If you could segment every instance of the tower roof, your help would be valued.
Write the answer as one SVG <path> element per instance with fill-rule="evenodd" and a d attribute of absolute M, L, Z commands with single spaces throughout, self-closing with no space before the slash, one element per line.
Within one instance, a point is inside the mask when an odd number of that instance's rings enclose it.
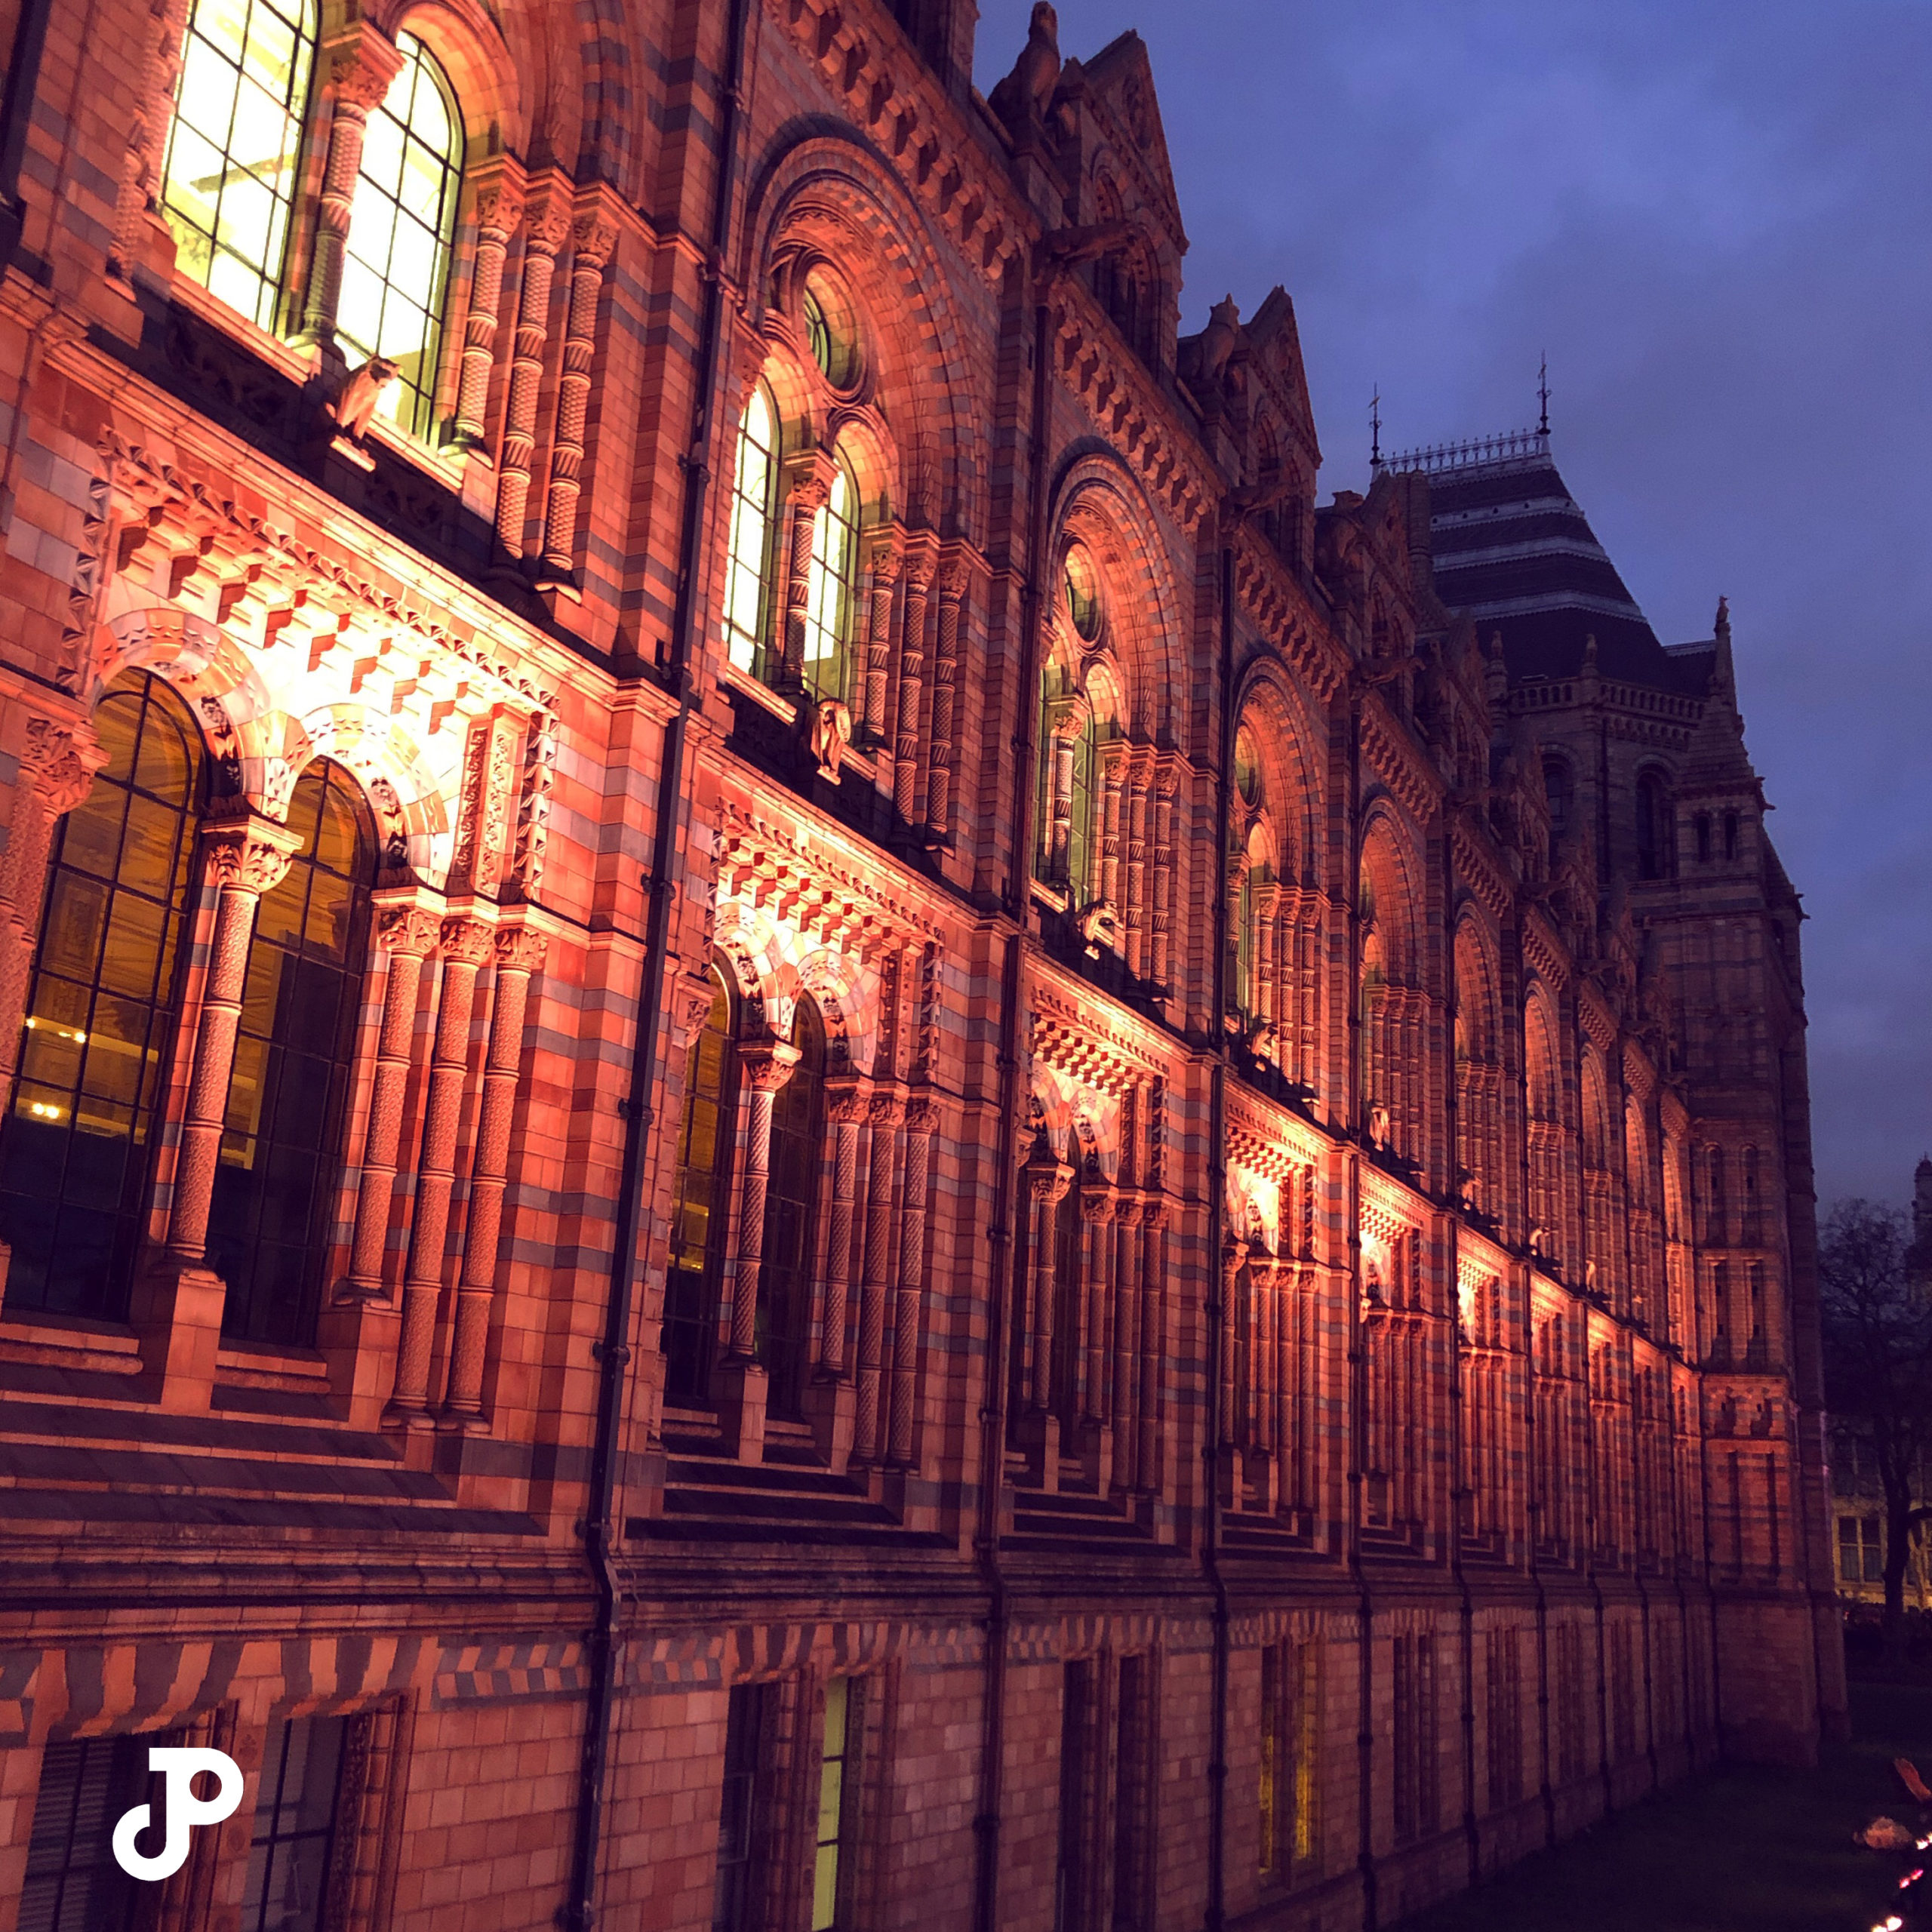
<path fill-rule="evenodd" d="M 1512 681 L 1574 675 L 1583 668 L 1587 637 L 1597 638 L 1598 668 L 1605 677 L 1696 696 L 1703 694 L 1711 667 L 1709 643 L 1672 651 L 1662 645 L 1563 480 L 1552 457 L 1547 430 L 1528 430 L 1466 443 L 1438 445 L 1405 452 L 1387 460 L 1390 471 L 1426 474 L 1429 487 L 1434 586 L 1448 608 L 1470 613 L 1483 637 L 1500 632 Z"/>

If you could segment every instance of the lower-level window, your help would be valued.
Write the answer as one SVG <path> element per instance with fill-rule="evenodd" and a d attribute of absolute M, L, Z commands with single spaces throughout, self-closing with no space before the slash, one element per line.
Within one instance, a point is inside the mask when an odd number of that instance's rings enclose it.
<path fill-rule="evenodd" d="M 137 1798 L 144 1755 L 140 1739 L 126 1737 L 49 1744 L 45 1751 L 17 1921 L 20 1932 L 99 1932 L 123 1925 L 132 1906 L 134 1887 L 113 1860 L 111 1842 L 114 1823 Z M 151 1852 L 158 1847 L 143 1840 L 138 1848 Z"/>
<path fill-rule="evenodd" d="M 768 1686 L 752 1684 L 734 1687 L 729 1696 L 712 1932 L 749 1932 L 757 1921 L 755 1897 Z"/>
<path fill-rule="evenodd" d="M 335 1858 L 345 1743 L 349 1719 L 309 1718 L 275 1721 L 269 1726 L 262 1761 L 242 1918 L 243 1932 L 321 1932 Z"/>

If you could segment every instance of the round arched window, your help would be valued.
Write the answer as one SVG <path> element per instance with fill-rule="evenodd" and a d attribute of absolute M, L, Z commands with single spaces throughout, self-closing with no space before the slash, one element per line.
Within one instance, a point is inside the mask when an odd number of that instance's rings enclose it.
<path fill-rule="evenodd" d="M 808 346 L 814 361 L 833 387 L 844 391 L 854 386 L 859 368 L 856 315 L 852 303 L 841 285 L 823 269 L 814 269 L 807 276 L 801 303 Z"/>
<path fill-rule="evenodd" d="M 1251 732 L 1244 726 L 1237 731 L 1234 758 L 1234 780 L 1236 792 L 1244 804 L 1251 808 L 1260 804 L 1261 792 L 1261 780 L 1257 746 Z"/>
<path fill-rule="evenodd" d="M 1097 576 L 1089 555 L 1083 549 L 1075 546 L 1067 553 L 1065 577 L 1065 593 L 1069 619 L 1078 637 L 1090 642 L 1097 639 L 1101 629 L 1101 614 Z"/>

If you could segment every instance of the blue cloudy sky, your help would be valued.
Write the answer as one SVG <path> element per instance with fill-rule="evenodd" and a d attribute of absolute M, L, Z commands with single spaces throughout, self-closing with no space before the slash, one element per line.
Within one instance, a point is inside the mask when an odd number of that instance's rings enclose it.
<path fill-rule="evenodd" d="M 1549 352 L 1555 449 L 1566 478 L 1663 638 L 1707 635 L 1718 594 L 1730 597 L 1749 749 L 1777 808 L 1770 828 L 1808 912 L 1805 951 L 1820 1195 L 1906 1198 L 1912 1164 L 1932 1146 L 1932 306 L 1931 8 L 1921 0 L 1774 0 L 1755 8 L 1700 0 L 1387 0 L 1373 8 L 1244 0 L 1060 0 L 1062 51 L 1090 55 L 1128 26 L 1147 40 L 1189 236 L 1183 330 L 1229 290 L 1249 313 L 1276 280 L 1294 297 L 1324 451 L 1323 491 L 1366 486 L 1368 395 L 1380 384 L 1388 447 L 1518 427 L 1532 420 L 1537 353 Z M 1029 0 L 981 0 L 977 80 L 990 88 L 1023 43 Z"/>

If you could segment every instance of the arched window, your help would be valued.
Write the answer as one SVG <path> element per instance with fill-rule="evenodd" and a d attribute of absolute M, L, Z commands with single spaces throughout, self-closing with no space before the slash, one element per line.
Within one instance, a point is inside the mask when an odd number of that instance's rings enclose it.
<path fill-rule="evenodd" d="M 303 841 L 281 881 L 259 901 L 208 1225 L 208 1262 L 227 1285 L 223 1331 L 235 1340 L 301 1346 L 311 1342 L 328 1257 L 368 936 L 375 842 L 354 783 L 341 768 L 324 759 L 309 766 L 294 788 L 286 822 Z"/>
<path fill-rule="evenodd" d="M 1066 674 L 1059 666 L 1050 666 L 1043 678 L 1039 845 L 1041 876 L 1067 894 L 1070 909 L 1078 910 L 1087 903 L 1093 870 L 1094 825 L 1099 731 L 1092 703 L 1071 690 Z"/>
<path fill-rule="evenodd" d="M 835 389 L 844 392 L 854 387 L 860 372 L 857 320 L 853 303 L 841 283 L 822 266 L 812 269 L 805 279 L 801 306 L 808 352 L 827 382 Z"/>
<path fill-rule="evenodd" d="M 160 209 L 177 244 L 177 266 L 262 328 L 275 327 L 318 29 L 314 0 L 195 0 L 189 18 L 161 193 Z"/>
<path fill-rule="evenodd" d="M 1570 770 L 1565 761 L 1553 758 L 1544 760 L 1543 771 L 1552 844 L 1559 843 L 1569 829 L 1573 801 Z"/>
<path fill-rule="evenodd" d="M 368 116 L 359 174 L 352 205 L 337 320 L 337 336 L 351 360 L 380 355 L 397 364 L 399 379 L 384 390 L 378 411 L 415 437 L 427 438 L 432 423 L 442 318 L 464 154 L 464 132 L 452 91 L 441 69 L 419 40 L 405 32 L 396 41 L 404 59 L 382 102 Z"/>
<path fill-rule="evenodd" d="M 758 1310 L 758 1357 L 769 1371 L 769 1412 L 792 1420 L 800 1417 L 816 1254 L 817 1192 L 823 1137 L 825 1033 L 816 1004 L 808 995 L 797 1001 L 790 1042 L 800 1054 L 790 1077 L 776 1096 L 773 1110 Z"/>
<path fill-rule="evenodd" d="M 741 420 L 734 479 L 724 612 L 724 637 L 731 662 L 743 671 L 758 675 L 768 633 L 772 534 L 775 518 L 779 451 L 777 414 L 769 388 L 761 380 L 751 394 Z"/>
<path fill-rule="evenodd" d="M 160 681 L 134 672 L 115 681 L 95 711 L 94 727 L 109 758 L 87 798 L 60 821 L 53 842 L 47 898 L 33 965 L 17 1078 L 0 1134 L 0 1235 L 12 1248 L 5 1306 L 12 1315 L 43 1310 L 115 1319 L 122 1315 L 143 1227 L 200 794 L 201 736 L 182 701 Z"/>
<path fill-rule="evenodd" d="M 808 691 L 817 700 L 845 700 L 851 644 L 856 608 L 859 491 L 850 463 L 841 454 L 836 462 L 827 500 L 814 515 L 802 662 L 803 678 Z"/>
<path fill-rule="evenodd" d="M 710 1371 L 717 1331 L 735 1126 L 737 1056 L 734 1004 L 721 977 L 713 971 L 712 1008 L 688 1056 L 672 1200 L 662 1345 L 666 1359 L 666 1398 L 675 1403 L 701 1404 L 709 1398 Z"/>
<path fill-rule="evenodd" d="M 1649 771 L 1639 776 L 1636 794 L 1636 824 L 1638 869 L 1639 877 L 1649 881 L 1669 876 L 1674 852 L 1674 825 L 1664 780 L 1660 773 Z"/>

